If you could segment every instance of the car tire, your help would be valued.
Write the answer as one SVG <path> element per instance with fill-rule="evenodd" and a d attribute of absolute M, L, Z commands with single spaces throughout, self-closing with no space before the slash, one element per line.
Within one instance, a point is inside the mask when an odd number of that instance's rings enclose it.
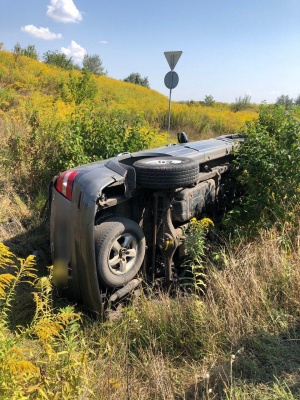
<path fill-rule="evenodd" d="M 199 166 L 197 162 L 188 158 L 181 157 L 160 156 L 141 159 L 132 164 L 136 172 L 136 178 L 137 186 L 152 189 L 169 189 L 181 187 L 186 187 L 196 182 L 199 176 Z"/>
<path fill-rule="evenodd" d="M 143 231 L 137 223 L 129 219 L 118 217 L 109 219 L 95 227 L 95 241 L 96 263 L 100 286 L 107 288 L 114 288 L 124 286 L 133 279 L 138 272 L 144 260 L 146 245 Z"/>

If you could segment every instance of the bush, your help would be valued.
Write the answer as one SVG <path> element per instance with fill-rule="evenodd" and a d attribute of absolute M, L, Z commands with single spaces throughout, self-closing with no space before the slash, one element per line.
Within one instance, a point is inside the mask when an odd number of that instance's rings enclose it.
<path fill-rule="evenodd" d="M 137 73 L 132 73 L 126 78 L 122 80 L 125 82 L 132 83 L 134 84 L 143 86 L 147 88 L 150 88 L 149 84 L 148 77 L 142 77 L 141 74 Z"/>
<path fill-rule="evenodd" d="M 80 75 L 75 77 L 74 73 L 69 73 L 69 80 L 65 83 L 61 83 L 61 96 L 64 101 L 68 103 L 74 101 L 75 105 L 80 105 L 83 101 L 88 100 L 92 101 L 96 95 L 98 90 L 96 83 L 92 77 L 91 73 L 85 68 Z"/>
<path fill-rule="evenodd" d="M 133 118 L 129 120 L 124 113 L 114 113 L 110 115 L 105 115 L 90 109 L 82 109 L 72 116 L 66 132 L 60 139 L 58 154 L 63 166 L 69 168 L 79 164 L 100 160 L 115 156 L 120 153 L 125 152 L 132 152 L 144 149 L 150 147 L 157 132 L 150 127 L 146 125 L 142 119 L 138 117 Z"/>
<path fill-rule="evenodd" d="M 204 105 L 209 107 L 213 107 L 215 105 L 215 101 L 212 95 L 206 95 L 204 101 Z"/>
<path fill-rule="evenodd" d="M 291 98 L 287 95 L 282 95 L 276 99 L 276 104 L 284 106 L 287 110 L 291 109 L 294 103 L 294 102 L 293 98 Z"/>
<path fill-rule="evenodd" d="M 81 107 L 66 121 L 60 121 L 52 125 L 44 121 L 37 111 L 32 111 L 27 117 L 22 128 L 13 128 L 4 143 L 2 153 L 0 157 L 0 164 L 8 173 L 14 182 L 17 190 L 24 192 L 24 187 L 27 193 L 33 196 L 37 194 L 41 187 L 46 189 L 49 182 L 55 174 L 75 166 L 115 156 L 125 151 L 132 152 L 159 145 L 165 145 L 166 137 L 152 128 L 140 117 L 129 118 L 122 113 L 104 114 L 89 108 Z"/>
<path fill-rule="evenodd" d="M 74 62 L 72 57 L 68 58 L 64 53 L 60 53 L 57 51 L 52 51 L 48 50 L 47 52 L 43 54 L 43 59 L 44 63 L 56 66 L 67 70 L 71 70 L 75 68 Z"/>
<path fill-rule="evenodd" d="M 251 96 L 247 95 L 246 94 L 243 98 L 241 97 L 237 98 L 233 104 L 231 106 L 232 111 L 236 112 L 238 111 L 245 110 L 249 108 L 250 108 L 251 104 Z"/>
<path fill-rule="evenodd" d="M 267 228 L 275 224 L 280 225 L 288 223 L 295 223 L 295 213 L 299 214 L 300 176 L 300 124 L 292 112 L 286 112 L 283 106 L 265 106 L 261 107 L 258 120 L 247 124 L 245 132 L 247 136 L 245 141 L 238 151 L 237 165 L 238 171 L 238 185 L 242 185 L 245 194 L 241 199 L 239 207 L 234 209 L 232 214 L 238 217 L 238 223 L 250 229 Z"/>

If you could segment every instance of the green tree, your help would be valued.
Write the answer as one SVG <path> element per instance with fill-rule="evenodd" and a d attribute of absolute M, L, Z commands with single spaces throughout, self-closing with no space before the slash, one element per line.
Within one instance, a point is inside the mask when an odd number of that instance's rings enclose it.
<path fill-rule="evenodd" d="M 95 54 L 93 55 L 85 54 L 84 58 L 83 59 L 83 68 L 92 73 L 96 75 L 106 75 L 107 73 L 108 72 L 104 71 L 104 67 L 102 66 L 102 62 L 99 56 L 100 55 Z"/>
<path fill-rule="evenodd" d="M 35 47 L 35 45 L 29 45 L 25 48 L 22 48 L 19 42 L 14 46 L 13 51 L 14 53 L 18 55 L 20 54 L 31 58 L 37 60 L 39 59 L 39 57 Z"/>
<path fill-rule="evenodd" d="M 206 106 L 213 107 L 215 103 L 215 101 L 212 95 L 206 95 L 204 99 L 204 105 Z"/>
<path fill-rule="evenodd" d="M 287 95 L 282 95 L 276 99 L 276 104 L 284 106 L 286 109 L 290 109 L 292 107 L 294 100 Z"/>
<path fill-rule="evenodd" d="M 23 55 L 29 57 L 33 59 L 38 60 L 39 58 L 38 54 L 34 45 L 28 45 L 27 47 L 23 49 Z"/>
<path fill-rule="evenodd" d="M 74 69 L 75 67 L 72 57 L 67 57 L 64 53 L 60 53 L 56 50 L 57 51 L 52 51 L 48 50 L 47 52 L 43 54 L 43 59 L 44 63 L 57 66 L 64 69 L 69 70 Z"/>
<path fill-rule="evenodd" d="M 123 79 L 123 81 L 139 85 L 149 88 L 150 87 L 148 79 L 148 77 L 146 77 L 142 78 L 141 74 L 137 73 L 131 73 L 127 78 Z"/>
<path fill-rule="evenodd" d="M 295 100 L 294 104 L 298 106 L 300 106 L 300 95 L 298 95 L 298 96 Z"/>

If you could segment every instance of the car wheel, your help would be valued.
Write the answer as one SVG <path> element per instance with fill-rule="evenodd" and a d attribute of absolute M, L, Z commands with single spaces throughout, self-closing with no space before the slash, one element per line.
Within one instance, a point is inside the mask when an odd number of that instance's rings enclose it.
<path fill-rule="evenodd" d="M 137 223 L 131 220 L 124 218 L 111 218 L 95 227 L 95 240 L 96 262 L 100 285 L 109 288 L 114 288 L 123 286 L 133 279 L 138 272 L 144 259 L 146 245 L 143 231 Z"/>
<path fill-rule="evenodd" d="M 141 187 L 155 189 L 168 189 L 180 187 L 186 187 L 196 182 L 199 176 L 199 166 L 196 161 L 182 157 L 160 156 L 141 159 L 132 164 L 136 171 L 136 177 L 137 185 Z"/>

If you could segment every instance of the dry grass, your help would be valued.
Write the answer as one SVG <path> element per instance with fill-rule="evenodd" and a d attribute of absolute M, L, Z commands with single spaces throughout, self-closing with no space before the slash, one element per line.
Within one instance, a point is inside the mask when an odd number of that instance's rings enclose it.
<path fill-rule="evenodd" d="M 34 336 L 18 336 L 14 338 L 34 367 L 42 368 L 42 375 L 37 373 L 28 381 L 13 374 L 12 385 L 19 385 L 26 396 L 33 389 L 32 398 L 42 398 L 42 392 L 53 398 L 73 399 L 77 398 L 122 400 L 133 399 L 187 399 L 296 399 L 300 394 L 300 347 L 299 343 L 300 321 L 300 261 L 299 236 L 294 235 L 290 242 L 289 250 L 283 249 L 276 232 L 263 233 L 257 240 L 226 245 L 218 251 L 218 262 L 210 263 L 207 269 L 207 293 L 201 298 L 180 293 L 172 297 L 165 293 L 151 293 L 132 300 L 131 304 L 111 314 L 111 318 L 103 324 L 86 318 L 78 324 L 70 322 L 70 327 L 47 333 L 47 351 L 43 350 L 46 342 Z M 54 308 L 47 317 L 53 322 L 61 320 Z M 49 324 L 42 315 L 39 325 L 44 326 Z M 65 315 L 62 320 L 69 321 Z M 14 309 L 15 316 L 18 310 Z"/>
<path fill-rule="evenodd" d="M 162 292 L 151 299 L 143 297 L 137 300 L 116 319 L 101 326 L 93 324 L 87 326 L 88 337 L 100 345 L 95 370 L 98 380 L 93 390 L 95 397 L 113 399 L 238 399 L 295 399 L 300 395 L 300 354 L 299 333 L 300 309 L 299 304 L 300 292 L 299 281 L 300 270 L 299 247 L 289 252 L 283 251 L 274 233 L 264 234 L 257 241 L 222 250 L 223 260 L 222 265 L 210 265 L 207 276 L 208 290 L 202 301 L 199 297 L 178 295 L 172 298 Z"/>
<path fill-rule="evenodd" d="M 223 253 L 223 263 L 225 268 L 219 270 L 215 267 L 211 268 L 207 295 L 212 313 L 217 313 L 228 330 L 235 338 L 266 328 L 270 325 L 277 332 L 289 327 L 289 320 L 300 318 L 300 262 L 298 246 L 289 252 L 281 248 L 276 232 L 262 233 L 257 241 L 247 244 L 240 244 L 235 251 L 231 249 Z M 280 315 L 284 309 L 284 317 Z M 219 314 L 221 309 L 223 316 Z"/>
<path fill-rule="evenodd" d="M 0 242 L 4 242 L 10 238 L 15 236 L 26 231 L 23 224 L 30 220 L 32 216 L 31 211 L 28 205 L 18 196 L 9 182 L 2 177 L 0 180 Z"/>

